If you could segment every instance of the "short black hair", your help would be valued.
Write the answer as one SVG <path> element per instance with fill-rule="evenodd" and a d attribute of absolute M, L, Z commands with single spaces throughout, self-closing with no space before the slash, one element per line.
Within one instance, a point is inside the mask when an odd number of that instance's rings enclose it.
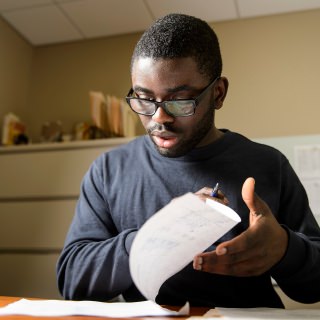
<path fill-rule="evenodd" d="M 134 61 L 140 57 L 148 57 L 156 59 L 162 58 L 167 59 L 192 57 L 198 65 L 199 72 L 207 76 L 212 80 L 220 76 L 222 71 L 222 61 L 219 42 L 216 34 L 207 22 L 195 17 L 183 14 L 169 14 L 157 20 L 149 29 L 143 33 L 134 50 L 131 62 L 131 71 Z"/>

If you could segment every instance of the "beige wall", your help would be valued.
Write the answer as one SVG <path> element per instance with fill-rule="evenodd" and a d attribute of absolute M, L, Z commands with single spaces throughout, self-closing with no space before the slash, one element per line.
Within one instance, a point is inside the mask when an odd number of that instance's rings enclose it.
<path fill-rule="evenodd" d="M 124 97 L 130 88 L 130 81 L 129 68 L 131 55 L 134 45 L 138 39 L 138 35 L 124 35 L 87 41 L 36 48 L 31 85 L 29 105 L 33 112 L 28 121 L 32 128 L 32 136 L 39 134 L 42 123 L 46 121 L 53 121 L 58 120 L 62 121 L 64 130 L 69 133 L 72 129 L 75 123 L 83 121 L 91 121 L 89 102 L 89 90 L 100 91 L 120 97 Z"/>
<path fill-rule="evenodd" d="M 217 124 L 240 132 L 251 137 L 267 137 L 293 135 L 316 134 L 320 133 L 320 92 L 319 88 L 320 80 L 320 10 L 301 13 L 273 16 L 262 18 L 227 22 L 215 24 L 215 29 L 220 36 L 222 51 L 224 58 L 224 73 L 230 80 L 229 94 L 226 100 L 224 107 L 217 115 Z"/>
<path fill-rule="evenodd" d="M 27 111 L 27 96 L 29 88 L 33 54 L 33 48 L 24 40 L 0 18 L 0 128 L 2 128 L 2 121 L 5 114 L 9 112 L 14 112 L 20 116 L 24 121 Z"/>
<path fill-rule="evenodd" d="M 316 134 L 320 133 L 318 122 L 320 115 L 319 101 L 320 65 L 320 43 L 319 39 L 320 21 L 320 10 L 218 23 L 212 24 L 219 36 L 224 60 L 224 73 L 230 80 L 229 93 L 224 106 L 216 115 L 218 127 L 225 127 L 242 133 L 252 138 L 293 135 Z M 11 70 L 6 64 L 8 71 L 14 79 L 10 84 L 5 83 L 7 76 L 0 80 L 8 88 L 3 96 L 10 101 L 4 104 L 8 110 L 16 108 L 27 121 L 30 133 L 36 141 L 39 135 L 42 123 L 49 120 L 62 120 L 65 131 L 70 132 L 74 124 L 79 121 L 90 120 L 89 103 L 89 90 L 98 90 L 121 97 L 125 96 L 130 85 L 129 66 L 132 50 L 140 34 L 127 35 L 35 48 L 29 94 L 25 109 L 17 109 L 19 105 L 24 105 L 28 75 L 32 53 L 32 49 L 24 43 L 23 48 L 19 54 L 20 66 L 15 64 L 12 57 L 7 57 L 11 63 Z M 16 45 L 8 51 L 16 53 Z M 2 22 L 0 29 L 5 27 Z"/>

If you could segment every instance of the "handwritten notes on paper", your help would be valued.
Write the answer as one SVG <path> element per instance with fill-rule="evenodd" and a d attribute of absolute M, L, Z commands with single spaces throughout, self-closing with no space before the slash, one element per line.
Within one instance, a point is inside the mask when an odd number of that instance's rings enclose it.
<path fill-rule="evenodd" d="M 180 197 L 173 199 L 170 203 L 159 211 L 144 224 L 137 234 L 132 246 L 130 253 L 130 269 L 133 280 L 137 287 L 146 298 L 154 301 L 162 284 L 192 261 L 194 256 L 203 251 L 211 245 L 238 223 L 240 222 L 240 218 L 235 211 L 230 208 L 210 199 L 205 203 L 192 193 L 188 193 Z"/>

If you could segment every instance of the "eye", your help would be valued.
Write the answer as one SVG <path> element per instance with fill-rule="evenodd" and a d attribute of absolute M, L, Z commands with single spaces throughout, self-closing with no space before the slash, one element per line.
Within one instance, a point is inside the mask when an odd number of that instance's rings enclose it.
<path fill-rule="evenodd" d="M 173 99 L 170 100 L 188 100 L 193 99 L 188 96 L 178 96 Z"/>
<path fill-rule="evenodd" d="M 194 96 L 189 90 L 183 90 L 180 92 L 175 93 L 175 95 L 169 98 L 171 99 L 168 100 L 192 100 Z"/>
<path fill-rule="evenodd" d="M 142 93 L 140 94 L 135 92 L 135 97 L 146 100 L 150 101 L 154 101 L 154 98 L 153 97 L 146 94 L 147 93 Z"/>

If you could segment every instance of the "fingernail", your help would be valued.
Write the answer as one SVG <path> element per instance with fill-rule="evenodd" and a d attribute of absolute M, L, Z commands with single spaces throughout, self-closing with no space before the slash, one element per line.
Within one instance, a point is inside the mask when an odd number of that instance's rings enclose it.
<path fill-rule="evenodd" d="M 216 250 L 216 254 L 219 255 L 223 255 L 227 253 L 227 248 L 223 247 L 224 248 L 219 248 Z"/>
<path fill-rule="evenodd" d="M 194 264 L 194 269 L 199 271 L 203 270 L 202 269 L 203 258 L 201 257 L 197 257 L 197 258 Z"/>

